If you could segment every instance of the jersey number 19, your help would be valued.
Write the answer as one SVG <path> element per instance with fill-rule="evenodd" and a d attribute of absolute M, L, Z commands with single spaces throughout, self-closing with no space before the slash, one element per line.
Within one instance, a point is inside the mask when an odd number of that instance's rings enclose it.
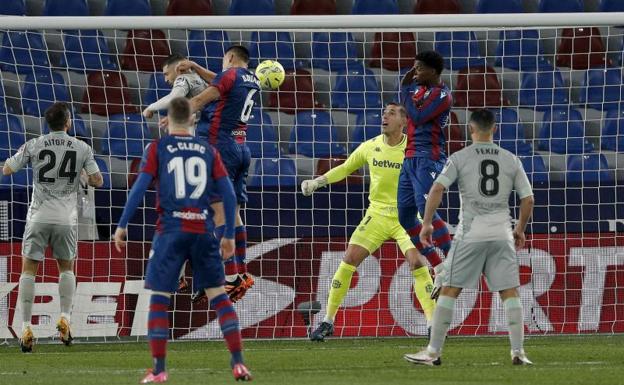
<path fill-rule="evenodd" d="M 204 159 L 195 156 L 186 159 L 186 161 L 181 157 L 175 157 L 170 160 L 167 167 L 169 174 L 173 172 L 175 184 L 175 194 L 177 199 L 182 199 L 186 198 L 186 185 L 188 184 L 195 187 L 190 196 L 191 199 L 197 199 L 201 197 L 206 187 L 207 181 L 207 167 Z"/>

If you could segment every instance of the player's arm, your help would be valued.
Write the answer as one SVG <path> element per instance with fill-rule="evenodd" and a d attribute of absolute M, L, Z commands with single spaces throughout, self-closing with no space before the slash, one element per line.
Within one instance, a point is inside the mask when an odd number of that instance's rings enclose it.
<path fill-rule="evenodd" d="M 519 159 L 516 159 L 518 168 L 514 180 L 514 187 L 520 199 L 519 216 L 515 227 L 513 231 L 514 240 L 516 248 L 523 248 L 525 241 L 525 230 L 528 222 L 532 215 L 534 204 L 534 195 L 530 183 Z"/>
<path fill-rule="evenodd" d="M 426 98 L 413 101 L 408 98 L 404 99 L 404 105 L 407 111 L 408 115 L 416 126 L 418 126 L 433 120 L 451 107 L 452 101 L 450 94 L 439 87 L 435 87 Z"/>
<path fill-rule="evenodd" d="M 441 203 L 444 191 L 452 185 L 457 178 L 458 172 L 453 155 L 448 160 L 443 170 L 433 184 L 427 196 L 427 197 L 420 236 L 420 240 L 422 244 L 428 247 L 433 245 L 432 239 L 433 229 L 432 221 L 436 211 L 439 207 Z"/>
<path fill-rule="evenodd" d="M 230 69 L 221 73 L 214 78 L 209 87 L 191 99 L 191 107 L 193 113 L 200 110 L 207 104 L 227 95 L 234 85 L 236 78 L 236 72 L 234 69 Z"/>
<path fill-rule="evenodd" d="M 301 189 L 304 196 L 309 196 L 318 189 L 342 180 L 364 165 L 366 162 L 366 158 L 367 142 L 364 142 L 351 154 L 343 164 L 333 168 L 324 174 L 314 179 L 304 180 L 301 185 Z"/>
<path fill-rule="evenodd" d="M 223 259 L 227 259 L 234 255 L 234 246 L 236 209 L 237 203 L 234 188 L 219 154 L 216 150 L 213 151 L 214 156 L 213 161 L 212 176 L 216 183 L 217 191 L 221 197 L 223 202 L 223 208 L 225 220 L 225 229 L 223 237 L 221 241 L 221 254 Z"/>
<path fill-rule="evenodd" d="M 174 83 L 172 89 L 169 94 L 149 105 L 143 112 L 143 116 L 146 118 L 151 118 L 155 112 L 167 109 L 171 101 L 172 100 L 177 97 L 184 97 L 188 94 L 189 90 L 189 86 L 187 81 L 182 77 L 178 77 Z"/>
<path fill-rule="evenodd" d="M 30 140 L 18 149 L 17 153 L 12 156 L 6 160 L 3 166 L 3 175 L 7 176 L 17 172 L 27 165 L 30 160 L 31 156 L 31 142 Z"/>
<path fill-rule="evenodd" d="M 103 186 L 104 182 L 103 177 L 95 160 L 93 152 L 91 147 L 88 147 L 88 153 L 83 169 L 87 176 L 87 185 L 98 188 Z"/>
<path fill-rule="evenodd" d="M 179 74 L 183 73 L 189 70 L 193 70 L 204 80 L 210 84 L 218 74 L 209 70 L 190 60 L 183 60 L 178 63 L 176 67 L 176 72 Z"/>

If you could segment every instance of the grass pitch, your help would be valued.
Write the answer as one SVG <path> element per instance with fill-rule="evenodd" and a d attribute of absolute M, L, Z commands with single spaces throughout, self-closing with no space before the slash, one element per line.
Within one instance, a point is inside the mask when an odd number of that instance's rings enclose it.
<path fill-rule="evenodd" d="M 504 338 L 448 338 L 441 367 L 424 367 L 411 364 L 403 360 L 402 354 L 420 349 L 425 343 L 424 338 L 374 339 L 331 339 L 322 344 L 305 341 L 245 341 L 245 359 L 254 376 L 254 384 L 411 384 L 473 384 L 477 385 L 496 384 L 624 384 L 624 335 L 610 336 L 535 337 L 527 339 L 525 347 L 529 357 L 536 364 L 531 367 L 513 367 L 510 362 L 508 340 Z M 0 347 L 0 385 L 38 384 L 52 385 L 113 384 L 137 384 L 151 361 L 147 343 L 77 344 L 69 348 L 58 344 L 36 345 L 34 354 L 22 354 L 16 344 Z M 222 342 L 175 342 L 168 345 L 169 384 L 221 384 L 234 382 L 229 369 L 229 356 Z"/>

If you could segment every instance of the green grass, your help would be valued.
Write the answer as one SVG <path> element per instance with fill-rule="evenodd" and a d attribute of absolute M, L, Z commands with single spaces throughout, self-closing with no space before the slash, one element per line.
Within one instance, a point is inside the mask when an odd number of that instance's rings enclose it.
<path fill-rule="evenodd" d="M 624 336 L 534 337 L 528 339 L 525 346 L 529 356 L 536 364 L 531 367 L 513 367 L 510 362 L 507 338 L 448 338 L 441 367 L 420 367 L 402 360 L 403 353 L 417 351 L 425 341 L 421 338 L 377 339 L 333 339 L 323 343 L 311 343 L 307 341 L 245 341 L 246 360 L 255 377 L 254 382 L 260 384 L 411 384 L 473 384 L 477 385 L 496 384 L 624 384 Z M 34 354 L 22 354 L 16 345 L 0 347 L 0 384 L 14 385 L 25 384 L 67 385 L 98 384 L 136 384 L 151 360 L 146 343 L 117 343 L 113 344 L 77 344 L 70 348 L 59 345 L 36 345 Z M 222 342 L 175 342 L 168 345 L 169 384 L 217 384 L 233 382 L 228 364 L 229 356 Z"/>

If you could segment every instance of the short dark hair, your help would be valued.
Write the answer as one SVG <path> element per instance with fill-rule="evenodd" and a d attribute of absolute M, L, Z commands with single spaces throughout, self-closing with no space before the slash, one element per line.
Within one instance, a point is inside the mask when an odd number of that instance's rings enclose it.
<path fill-rule="evenodd" d="M 438 75 L 441 74 L 444 68 L 444 59 L 441 54 L 435 51 L 423 51 L 416 55 L 415 59 L 423 63 L 427 67 L 434 69 Z"/>
<path fill-rule="evenodd" d="M 165 59 L 165 60 L 162 65 L 163 69 L 165 66 L 169 66 L 183 60 L 186 60 L 186 57 L 182 55 L 175 53 L 170 55 Z"/>
<path fill-rule="evenodd" d="M 191 108 L 190 103 L 187 98 L 183 97 L 177 97 L 171 100 L 168 110 L 168 116 L 172 123 L 177 124 L 183 124 L 188 123 L 189 119 L 191 115 Z"/>
<path fill-rule="evenodd" d="M 386 104 L 386 107 L 393 106 L 394 106 L 398 107 L 399 111 L 401 114 L 401 115 L 406 117 L 407 115 L 407 113 L 405 108 L 403 105 L 396 102 L 390 102 Z"/>
<path fill-rule="evenodd" d="M 235 56 L 236 56 L 244 62 L 247 63 L 249 62 L 249 58 L 250 56 L 249 52 L 247 48 L 241 45 L 233 45 L 226 50 L 225 53 L 233 52 Z"/>
<path fill-rule="evenodd" d="M 64 102 L 56 102 L 47 108 L 44 114 L 46 122 L 48 126 L 51 131 L 62 131 L 67 123 L 67 122 L 71 117 L 71 112 L 70 108 L 68 104 Z"/>
<path fill-rule="evenodd" d="M 474 123 L 480 131 L 488 131 L 492 129 L 496 122 L 495 116 L 493 112 L 489 110 L 485 109 L 480 109 L 473 112 L 470 117 L 470 122 Z"/>

